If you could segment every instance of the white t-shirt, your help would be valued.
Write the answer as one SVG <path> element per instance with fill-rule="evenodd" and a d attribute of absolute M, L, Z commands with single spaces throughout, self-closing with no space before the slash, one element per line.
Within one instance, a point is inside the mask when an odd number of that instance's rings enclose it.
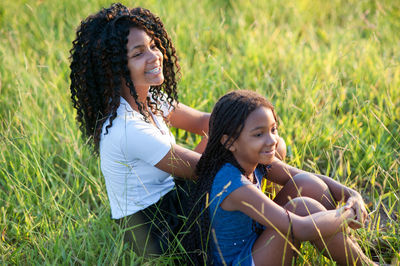
<path fill-rule="evenodd" d="M 157 202 L 160 198 L 171 190 L 175 185 L 172 177 L 170 174 L 159 169 L 154 166 L 168 153 L 175 141 L 174 137 L 165 123 L 161 115 L 152 115 L 158 127 L 145 121 L 143 116 L 138 112 L 132 109 L 128 102 L 121 97 L 119 108 L 117 110 L 117 117 L 112 121 L 112 125 L 108 130 L 107 135 L 105 128 L 109 123 L 109 119 L 104 123 L 101 136 L 100 145 L 100 151 L 101 169 L 104 176 L 113 219 L 118 219 L 141 210 Z M 163 105 L 161 108 L 165 116 L 170 111 Z"/>

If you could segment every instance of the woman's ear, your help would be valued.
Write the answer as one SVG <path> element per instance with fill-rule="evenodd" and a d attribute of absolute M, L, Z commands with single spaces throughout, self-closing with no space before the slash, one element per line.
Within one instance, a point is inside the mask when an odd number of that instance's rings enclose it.
<path fill-rule="evenodd" d="M 230 151 L 233 152 L 236 150 L 234 146 L 233 145 L 233 140 L 229 138 L 226 134 L 224 134 L 221 139 L 220 141 L 222 145 Z"/>

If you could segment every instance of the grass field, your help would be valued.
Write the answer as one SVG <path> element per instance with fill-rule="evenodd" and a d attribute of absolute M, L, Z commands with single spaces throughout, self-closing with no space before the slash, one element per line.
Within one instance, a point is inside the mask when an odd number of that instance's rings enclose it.
<path fill-rule="evenodd" d="M 181 102 L 205 111 L 210 111 L 218 98 L 227 91 L 239 88 L 255 90 L 267 96 L 274 104 L 280 119 L 280 133 L 288 145 L 288 163 L 304 169 L 328 175 L 361 192 L 368 206 L 371 220 L 366 227 L 353 232 L 357 236 L 364 251 L 376 261 L 398 264 L 400 260 L 400 155 L 400 2 L 387 0 L 277 1 L 222 1 L 148 0 L 123 3 L 129 6 L 142 5 L 161 17 L 177 49 L 182 69 L 182 78 L 179 86 Z M 133 252 L 122 245 L 121 233 L 110 218 L 110 210 L 98 159 L 81 137 L 70 100 L 69 85 L 69 52 L 76 28 L 81 20 L 111 3 L 107 1 L 1 0 L 0 8 L 0 264 L 133 264 L 141 262 Z M 298 263 L 335 264 L 315 251 L 308 243 L 302 246 L 303 258 Z M 199 139 L 180 131 L 175 131 L 178 142 L 192 148 Z"/>

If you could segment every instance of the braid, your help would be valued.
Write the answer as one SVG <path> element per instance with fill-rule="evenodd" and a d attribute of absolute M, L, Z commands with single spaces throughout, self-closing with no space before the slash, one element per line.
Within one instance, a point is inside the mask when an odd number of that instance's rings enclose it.
<path fill-rule="evenodd" d="M 73 106 L 77 111 L 77 119 L 80 129 L 84 134 L 94 145 L 96 153 L 98 151 L 101 133 L 104 122 L 109 118 L 109 124 L 105 127 L 106 135 L 112 126 L 113 122 L 117 115 L 117 110 L 120 104 L 121 90 L 124 81 L 134 99 L 139 111 L 144 117 L 148 117 L 147 108 L 138 101 L 138 97 L 128 69 L 127 47 L 128 37 L 130 29 L 135 27 L 144 30 L 149 36 L 153 38 L 157 47 L 163 53 L 163 69 L 164 81 L 161 85 L 151 87 L 150 92 L 155 102 L 147 101 L 147 105 L 153 110 L 160 110 L 160 102 L 166 100 L 172 107 L 174 102 L 178 102 L 177 89 L 177 75 L 181 73 L 175 49 L 160 19 L 148 10 L 139 7 L 130 9 L 117 2 L 82 21 L 76 33 L 76 39 L 72 42 L 73 46 L 70 51 L 71 69 L 70 78 L 71 82 L 70 87 Z"/>
<path fill-rule="evenodd" d="M 224 164 L 229 163 L 236 167 L 244 174 L 244 170 L 229 150 L 229 146 L 239 137 L 245 122 L 250 113 L 259 107 L 263 106 L 271 109 L 275 115 L 272 105 L 261 96 L 256 93 L 251 91 L 239 90 L 227 94 L 219 99 L 214 108 L 210 118 L 209 127 L 209 138 L 206 148 L 199 161 L 196 168 L 196 172 L 198 180 L 191 196 L 189 204 L 190 213 L 186 224 L 187 233 L 182 241 L 191 262 L 197 265 L 211 264 L 211 260 L 209 244 L 214 239 L 210 239 L 211 225 L 210 209 L 206 208 L 213 199 L 209 198 L 214 178 L 217 173 Z M 224 134 L 228 136 L 224 144 L 220 142 Z"/>

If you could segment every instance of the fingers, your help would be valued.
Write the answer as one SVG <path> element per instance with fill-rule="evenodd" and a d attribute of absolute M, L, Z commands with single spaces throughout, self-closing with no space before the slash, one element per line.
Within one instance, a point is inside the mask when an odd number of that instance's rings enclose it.
<path fill-rule="evenodd" d="M 349 206 L 353 206 L 352 207 L 354 210 L 356 217 L 355 215 L 355 220 L 356 220 L 358 224 L 357 227 L 362 226 L 365 222 L 368 216 L 368 212 L 366 211 L 365 204 L 361 196 L 353 196 L 355 197 L 350 197 L 348 200 L 348 202 L 350 202 Z"/>
<path fill-rule="evenodd" d="M 368 212 L 366 210 L 364 200 L 363 202 L 362 198 L 359 198 L 357 202 L 357 220 L 363 224 L 364 224 L 368 216 Z"/>
<path fill-rule="evenodd" d="M 347 208 L 352 208 L 354 211 L 355 215 L 357 215 L 357 211 L 358 205 L 357 199 L 353 197 L 350 197 L 346 203 L 347 207 L 348 206 Z"/>
<path fill-rule="evenodd" d="M 347 210 L 353 208 L 353 207 L 355 203 L 354 198 L 352 197 L 350 197 L 347 201 L 344 207 L 346 211 Z"/>
<path fill-rule="evenodd" d="M 356 221 L 362 224 L 364 223 L 364 217 L 362 212 L 361 207 L 358 203 L 357 205 L 358 205 L 357 207 L 359 208 L 356 208 Z"/>
<path fill-rule="evenodd" d="M 348 221 L 348 226 L 352 229 L 358 229 L 364 226 L 363 225 L 363 224 L 353 219 L 350 219 L 349 223 Z"/>

